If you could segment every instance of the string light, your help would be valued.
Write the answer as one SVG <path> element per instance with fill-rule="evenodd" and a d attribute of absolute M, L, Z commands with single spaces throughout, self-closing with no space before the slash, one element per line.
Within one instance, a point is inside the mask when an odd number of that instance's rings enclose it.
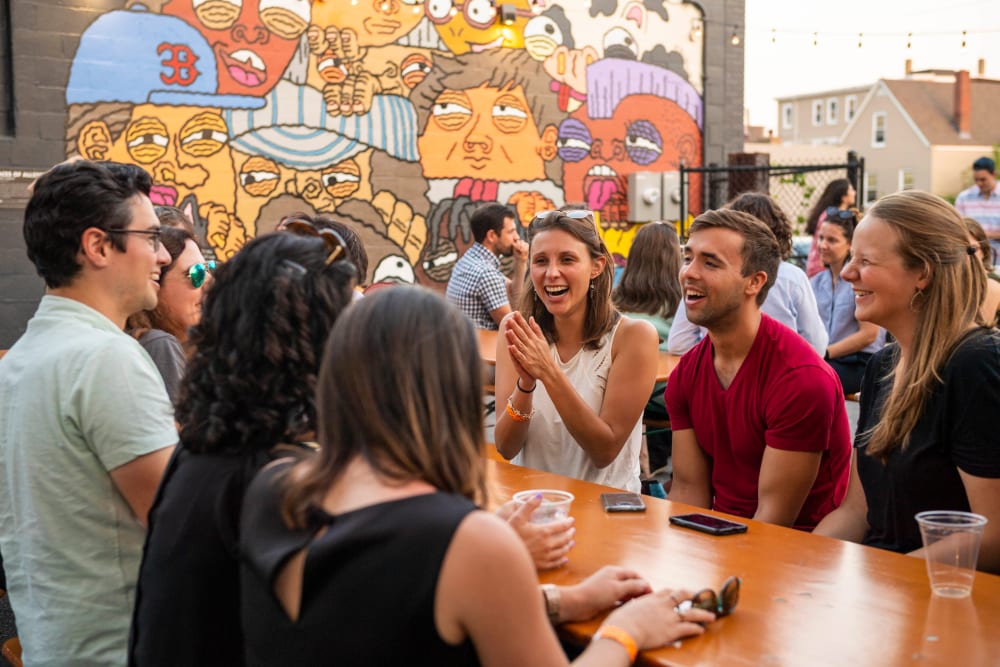
<path fill-rule="evenodd" d="M 962 32 L 962 36 L 961 47 L 963 50 L 966 49 L 966 39 L 967 31 L 963 30 Z"/>
<path fill-rule="evenodd" d="M 860 31 L 858 34 L 858 49 L 862 48 L 862 45 L 863 35 Z"/>
<path fill-rule="evenodd" d="M 815 48 L 818 44 L 818 34 L 817 32 L 813 32 L 813 45 Z"/>
<path fill-rule="evenodd" d="M 906 47 L 908 50 L 911 49 L 912 43 L 912 32 L 908 32 L 910 33 L 907 33 L 907 42 Z"/>
<path fill-rule="evenodd" d="M 738 26 L 734 24 L 732 34 L 730 39 L 730 43 L 734 46 L 738 46 L 741 41 L 740 37 L 738 33 Z"/>
<path fill-rule="evenodd" d="M 703 27 L 702 23 L 699 19 L 695 18 L 691 20 L 691 28 L 689 38 L 691 42 L 696 42 L 700 40 L 703 34 Z"/>
<path fill-rule="evenodd" d="M 772 28 L 771 33 L 771 43 L 774 44 L 776 43 L 776 29 Z"/>

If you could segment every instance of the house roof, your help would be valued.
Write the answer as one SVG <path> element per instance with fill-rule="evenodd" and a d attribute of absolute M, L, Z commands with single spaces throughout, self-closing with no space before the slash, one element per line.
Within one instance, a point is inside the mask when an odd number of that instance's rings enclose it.
<path fill-rule="evenodd" d="M 818 99 L 848 94 L 862 94 L 867 92 L 871 87 L 870 83 L 869 85 L 859 86 L 829 90 L 811 93 L 794 95 L 774 98 L 779 103 L 790 102 L 813 98 Z"/>
<path fill-rule="evenodd" d="M 1000 124 L 996 112 L 1000 105 L 1000 81 L 985 79 L 971 79 L 971 91 L 970 138 L 961 138 L 954 122 L 954 83 L 913 80 L 883 80 L 883 82 L 931 145 L 987 145 L 1000 143 Z"/>

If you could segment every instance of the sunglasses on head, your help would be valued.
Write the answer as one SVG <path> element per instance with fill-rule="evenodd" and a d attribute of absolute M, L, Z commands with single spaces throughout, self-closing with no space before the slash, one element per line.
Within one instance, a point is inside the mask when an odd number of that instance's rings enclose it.
<path fill-rule="evenodd" d="M 209 274 L 213 273 L 216 267 L 216 263 L 213 259 L 202 263 L 197 263 L 191 266 L 187 272 L 187 276 L 190 281 L 193 288 L 198 289 L 204 284 Z"/>
<path fill-rule="evenodd" d="M 593 213 L 591 210 L 581 209 L 571 209 L 569 210 L 551 210 L 541 211 L 535 214 L 533 220 L 540 220 L 557 211 L 560 215 L 574 219 L 584 219 L 593 217 Z"/>
<path fill-rule="evenodd" d="M 284 231 L 304 236 L 319 237 L 325 244 L 328 254 L 324 264 L 328 266 L 335 261 L 346 259 L 346 243 L 340 235 L 331 229 L 319 228 L 310 223 L 293 219 L 285 224 Z"/>
<path fill-rule="evenodd" d="M 741 583 L 741 578 L 732 576 L 726 579 L 718 594 L 713 589 L 705 589 L 698 592 L 689 600 L 682 602 L 678 607 L 678 611 L 682 613 L 692 608 L 702 609 L 713 613 L 719 618 L 729 615 L 734 611 L 738 603 Z"/>
<path fill-rule="evenodd" d="M 829 206 L 826 211 L 826 217 L 832 219 L 836 218 L 844 220 L 853 219 L 857 216 L 854 210 L 848 209 L 840 209 L 834 206 Z"/>

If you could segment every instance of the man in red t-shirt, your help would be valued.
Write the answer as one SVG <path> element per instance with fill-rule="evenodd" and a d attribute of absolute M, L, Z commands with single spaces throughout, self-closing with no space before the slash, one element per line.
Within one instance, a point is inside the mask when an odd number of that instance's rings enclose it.
<path fill-rule="evenodd" d="M 835 373 L 797 333 L 761 313 L 760 306 L 776 277 L 781 255 L 777 241 L 766 225 L 748 214 L 725 209 L 700 215 L 691 226 L 680 275 L 689 321 L 707 328 L 709 335 L 683 357 L 669 379 L 665 397 L 673 431 L 673 484 L 669 499 L 776 524 L 809 530 L 841 503 L 847 491 L 851 452 L 850 435 L 842 389 Z"/>

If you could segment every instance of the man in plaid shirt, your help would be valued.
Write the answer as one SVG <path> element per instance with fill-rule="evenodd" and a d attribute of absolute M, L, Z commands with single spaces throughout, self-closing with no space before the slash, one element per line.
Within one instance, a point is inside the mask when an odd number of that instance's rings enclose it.
<path fill-rule="evenodd" d="M 513 210 L 501 204 L 493 203 L 481 207 L 473 215 L 470 222 L 475 242 L 456 263 L 447 287 L 446 295 L 449 301 L 459 307 L 477 328 L 496 330 L 503 317 L 512 311 L 510 303 L 515 301 L 524 273 L 528 250 L 528 244 L 519 238 Z M 505 277 L 500 270 L 499 255 L 513 254 L 515 261 L 514 275 L 517 280 L 513 281 Z"/>

